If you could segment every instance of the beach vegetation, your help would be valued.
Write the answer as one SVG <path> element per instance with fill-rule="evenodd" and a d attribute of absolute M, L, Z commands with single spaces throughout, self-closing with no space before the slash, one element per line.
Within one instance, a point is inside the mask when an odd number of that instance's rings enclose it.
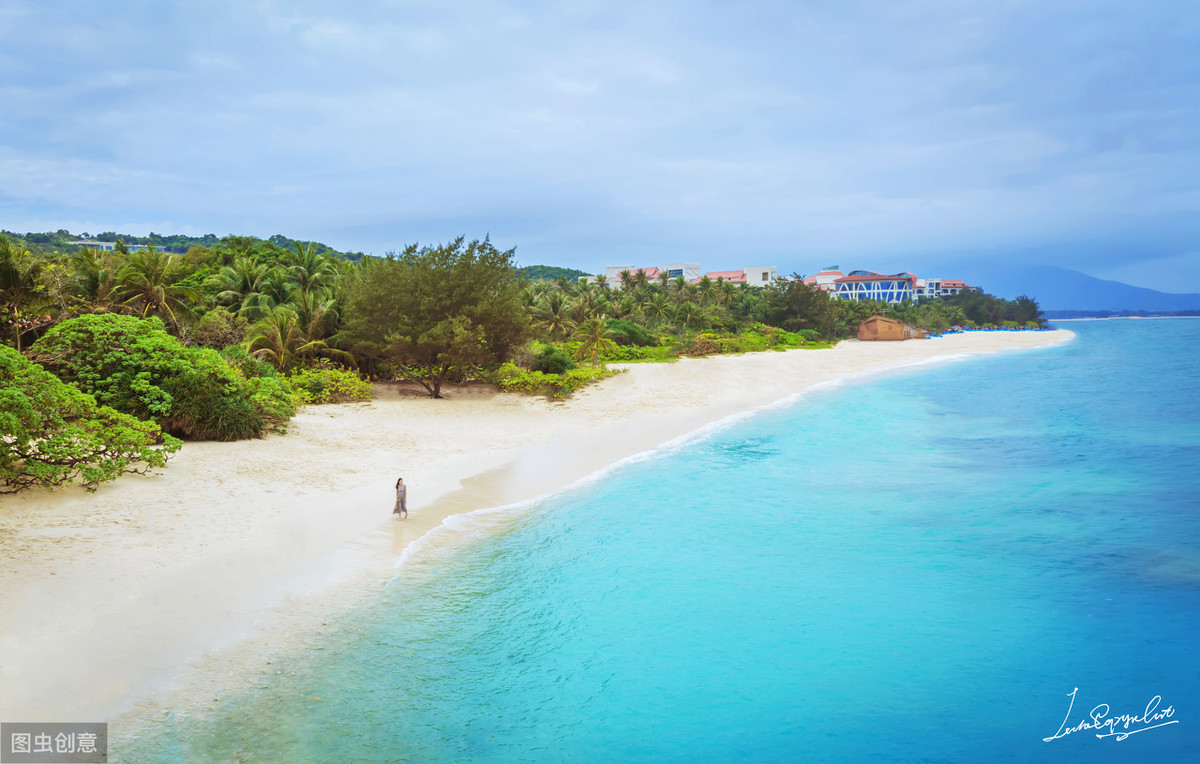
<path fill-rule="evenodd" d="M 532 369 L 538 371 L 549 374 L 562 374 L 577 367 L 575 361 L 561 348 L 552 344 L 540 345 L 540 349 L 536 351 L 532 364 Z"/>
<path fill-rule="evenodd" d="M 510 361 L 503 364 L 488 374 L 489 381 L 504 391 L 548 396 L 555 399 L 563 399 L 585 385 L 613 376 L 617 372 L 602 365 L 585 365 L 569 369 L 561 373 L 549 373 L 523 368 Z"/>
<path fill-rule="evenodd" d="M 500 252 L 488 240 L 468 242 L 461 237 L 447 244 L 422 247 L 414 245 L 384 258 L 367 260 L 345 286 L 345 325 L 341 334 L 348 347 L 361 357 L 395 364 L 405 377 L 416 381 L 434 398 L 441 398 L 441 387 L 453 369 L 483 371 L 507 361 L 530 338 L 531 319 L 521 296 L 524 286 L 513 265 L 513 250 Z"/>
<path fill-rule="evenodd" d="M 325 308 L 309 306 L 306 316 L 294 305 L 280 305 L 273 308 L 265 317 L 248 329 L 244 342 L 247 351 L 253 356 L 268 361 L 285 374 L 300 364 L 321 357 L 334 358 L 350 365 L 356 364 L 353 355 L 346 351 L 330 346 L 321 336 L 320 322 L 324 319 Z"/>
<path fill-rule="evenodd" d="M 95 397 L 98 402 L 139 419 L 153 421 L 169 434 L 192 439 L 231 440 L 261 436 L 268 431 L 279 430 L 295 412 L 297 400 L 283 380 L 247 382 L 251 379 L 271 380 L 271 376 L 250 377 L 215 350 L 185 345 L 167 332 L 161 319 L 111 314 L 88 314 L 59 323 L 29 348 L 29 357 L 66 382 Z"/>
<path fill-rule="evenodd" d="M 78 480 L 88 491 L 125 473 L 143 474 L 165 465 L 168 457 L 180 449 L 181 441 L 162 433 L 157 425 L 97 404 L 93 397 L 66 383 L 12 349 L 0 345 L 0 493 L 13 493 L 33 487 L 56 487 Z"/>
<path fill-rule="evenodd" d="M 336 365 L 325 359 L 318 359 L 313 364 L 295 371 L 287 377 L 288 384 L 301 395 L 304 402 L 310 404 L 339 403 L 369 401 L 373 396 L 373 388 L 370 382 L 363 379 L 354 371 Z"/>

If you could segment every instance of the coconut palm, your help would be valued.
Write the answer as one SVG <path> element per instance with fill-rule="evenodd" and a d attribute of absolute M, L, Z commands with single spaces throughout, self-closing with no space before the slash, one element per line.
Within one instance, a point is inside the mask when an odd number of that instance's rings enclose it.
<path fill-rule="evenodd" d="M 615 319 L 625 319 L 630 317 L 636 310 L 636 303 L 633 294 L 626 294 L 618 300 L 609 303 L 607 310 L 608 315 Z"/>
<path fill-rule="evenodd" d="M 24 328 L 21 316 L 23 309 L 29 306 L 36 296 L 42 263 L 22 246 L 14 244 L 5 236 L 0 235 L 0 300 L 6 317 L 14 327 L 16 350 L 21 351 L 21 336 Z"/>
<path fill-rule="evenodd" d="M 289 304 L 295 312 L 306 337 L 310 339 L 327 339 L 338 320 L 337 301 L 333 298 L 317 292 L 297 291 L 293 292 L 292 300 Z"/>
<path fill-rule="evenodd" d="M 591 356 L 592 363 L 596 365 L 600 353 L 614 348 L 617 344 L 611 339 L 614 335 L 609 328 L 606 320 L 600 316 L 592 316 L 579 325 L 574 336 L 581 342 L 576 358 L 582 359 Z"/>
<path fill-rule="evenodd" d="M 71 260 L 76 276 L 75 288 L 77 296 L 96 309 L 106 307 L 110 304 L 111 294 L 116 286 L 116 276 L 118 269 L 112 256 L 96 249 L 84 248 L 73 255 Z"/>
<path fill-rule="evenodd" d="M 695 326 L 701 326 L 707 323 L 707 316 L 701 307 L 691 302 L 684 302 L 676 308 L 674 315 L 674 319 L 676 323 L 682 325 L 685 329 L 689 329 Z"/>
<path fill-rule="evenodd" d="M 293 251 L 289 252 L 287 259 L 288 269 L 298 289 L 307 292 L 331 287 L 337 274 L 336 268 L 329 257 L 316 251 L 315 242 L 303 245 L 299 242 L 292 242 Z"/>
<path fill-rule="evenodd" d="M 291 301 L 293 293 L 297 287 L 291 273 L 284 267 L 277 266 L 268 270 L 260 287 L 261 292 L 269 298 L 273 305 L 282 305 Z"/>
<path fill-rule="evenodd" d="M 660 292 L 655 294 L 642 308 L 643 314 L 653 323 L 658 324 L 666 321 L 672 316 L 672 306 L 667 296 Z"/>
<path fill-rule="evenodd" d="M 538 328 L 547 332 L 554 339 L 562 339 L 569 333 L 572 322 L 569 315 L 569 305 L 563 293 L 556 291 L 546 296 L 533 310 L 533 316 Z"/>
<path fill-rule="evenodd" d="M 734 303 L 736 296 L 736 288 L 733 284 L 722 279 L 718 279 L 718 287 L 716 291 L 715 300 L 718 304 L 727 307 Z"/>
<path fill-rule="evenodd" d="M 284 372 L 292 370 L 298 362 L 320 356 L 331 357 L 353 364 L 353 356 L 347 352 L 330 347 L 324 340 L 311 338 L 293 306 L 278 306 L 249 330 L 244 344 L 248 352 L 257 358 L 268 361 Z"/>
<path fill-rule="evenodd" d="M 143 317 L 155 315 L 161 318 L 172 328 L 178 328 L 182 318 L 190 316 L 194 305 L 201 301 L 201 296 L 197 289 L 174 282 L 175 256 L 162 251 L 147 248 L 133 252 L 117 273 L 114 295 L 122 304 L 133 308 Z"/>
<path fill-rule="evenodd" d="M 261 292 L 268 272 L 268 267 L 247 257 L 237 257 L 232 265 L 223 267 L 209 279 L 209 284 L 221 290 L 215 297 L 218 302 L 231 308 L 249 321 L 257 321 L 266 315 L 276 304 L 273 299 Z"/>

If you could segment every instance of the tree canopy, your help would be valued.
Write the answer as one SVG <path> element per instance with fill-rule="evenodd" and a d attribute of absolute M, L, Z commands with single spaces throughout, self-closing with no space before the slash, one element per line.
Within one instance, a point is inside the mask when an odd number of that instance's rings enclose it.
<path fill-rule="evenodd" d="M 488 240 L 466 243 L 462 236 L 448 244 L 419 248 L 414 244 L 397 255 L 367 261 L 346 287 L 346 324 L 341 336 L 361 356 L 392 361 L 427 390 L 432 398 L 440 398 L 441 386 L 452 368 L 480 367 L 505 361 L 530 335 L 529 320 L 521 296 L 523 284 L 513 267 L 513 249 L 501 253 Z"/>
<path fill-rule="evenodd" d="M 8 347 L 0 345 L 0 493 L 13 493 L 34 486 L 54 487 L 68 483 L 77 478 L 89 489 L 126 473 L 144 473 L 165 465 L 168 455 L 180 449 L 180 440 L 162 435 L 158 426 L 97 404 L 93 397 L 62 381 Z"/>
<path fill-rule="evenodd" d="M 251 379 L 229 365 L 216 350 L 185 346 L 165 331 L 160 319 L 108 314 L 93 314 L 70 319 L 57 325 L 30 348 L 30 357 L 62 379 L 72 383 L 101 403 L 138 418 L 155 421 L 167 432 L 194 439 L 230 440 L 262 436 L 267 430 L 279 427 L 295 413 L 295 404 L 283 380 L 270 377 Z"/>

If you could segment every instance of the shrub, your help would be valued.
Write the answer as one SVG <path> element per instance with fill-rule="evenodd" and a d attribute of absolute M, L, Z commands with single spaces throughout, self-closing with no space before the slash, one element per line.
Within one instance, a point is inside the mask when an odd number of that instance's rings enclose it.
<path fill-rule="evenodd" d="M 574 360 L 559 348 L 551 344 L 543 345 L 540 352 L 533 360 L 532 369 L 548 374 L 562 374 L 571 369 L 575 369 L 577 365 Z"/>
<path fill-rule="evenodd" d="M 286 379 L 292 389 L 299 392 L 305 403 L 315 404 L 338 403 L 372 400 L 373 390 L 371 383 L 359 377 L 357 373 L 347 369 L 335 366 L 323 358 L 312 367 L 299 370 Z"/>
<path fill-rule="evenodd" d="M 189 332 L 190 339 L 199 345 L 214 348 L 223 348 L 241 343 L 247 333 L 247 322 L 244 318 L 233 313 L 225 308 L 216 308 L 205 313 Z"/>
<path fill-rule="evenodd" d="M 709 334 L 698 334 L 689 344 L 684 352 L 687 356 L 698 357 L 710 355 L 720 352 L 720 347 L 716 340 L 715 335 Z"/>
<path fill-rule="evenodd" d="M 294 389 L 287 380 L 277 376 L 264 376 L 247 379 L 245 383 L 251 405 L 265 427 L 273 431 L 281 433 L 286 432 L 286 424 L 297 412 L 298 408 L 306 402 L 303 393 Z"/>
<path fill-rule="evenodd" d="M 602 366 L 584 366 L 571 369 L 562 374 L 548 374 L 541 371 L 524 369 L 511 362 L 506 362 L 497 369 L 492 380 L 502 391 L 541 394 L 557 399 L 564 398 L 585 385 L 613 375 L 615 372 Z"/>
<path fill-rule="evenodd" d="M 644 329 L 631 321 L 614 319 L 608 321 L 607 326 L 613 340 L 619 345 L 626 345 L 647 346 L 655 344 L 655 339 Z"/>
<path fill-rule="evenodd" d="M 66 484 L 79 477 L 89 492 L 97 485 L 127 473 L 146 473 L 155 468 L 164 466 L 169 455 L 180 449 L 180 440 L 162 435 L 159 426 L 96 404 L 93 397 L 62 381 L 8 347 L 0 345 L 0 440 L 5 446 L 0 452 L 0 493 L 13 493 L 34 486 L 52 487 Z"/>
<path fill-rule="evenodd" d="M 166 432 L 194 439 L 231 440 L 262 436 L 266 430 L 279 426 L 262 417 L 260 410 L 286 411 L 286 400 L 251 402 L 252 395 L 278 395 L 278 388 L 256 384 L 254 392 L 247 388 L 245 374 L 228 363 L 216 350 L 185 346 L 164 331 L 158 318 L 140 319 L 130 316 L 105 314 L 82 316 L 62 322 L 35 343 L 30 352 L 32 358 L 45 364 L 48 370 L 95 397 L 97 401 L 140 419 L 154 420 Z"/>
<path fill-rule="evenodd" d="M 740 335 L 737 339 L 738 350 L 741 352 L 759 352 L 767 350 L 772 347 L 772 337 L 761 333 L 753 332 L 747 332 Z"/>

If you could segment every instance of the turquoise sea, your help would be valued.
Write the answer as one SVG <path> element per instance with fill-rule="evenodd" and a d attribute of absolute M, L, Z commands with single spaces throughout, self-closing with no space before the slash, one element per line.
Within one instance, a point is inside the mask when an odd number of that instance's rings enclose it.
<path fill-rule="evenodd" d="M 1200 758 L 1200 319 L 1072 322 L 1077 340 L 1065 346 L 970 360 L 823 391 L 742 420 L 681 446 L 618 467 L 597 480 L 520 511 L 484 513 L 455 522 L 458 553 L 410 558 L 381 597 L 350 615 L 319 647 L 285 668 L 293 674 L 226 702 L 204 720 L 178 716 L 117 752 L 118 761 L 374 762 L 379 761 L 1182 762 Z M 1104 703 L 1098 717 L 1141 716 L 1156 695 L 1162 717 L 1118 732 L 1174 722 L 1120 739 L 1085 729 L 1045 742 L 1060 730 L 1077 687 L 1068 726 L 1076 726 Z"/>

